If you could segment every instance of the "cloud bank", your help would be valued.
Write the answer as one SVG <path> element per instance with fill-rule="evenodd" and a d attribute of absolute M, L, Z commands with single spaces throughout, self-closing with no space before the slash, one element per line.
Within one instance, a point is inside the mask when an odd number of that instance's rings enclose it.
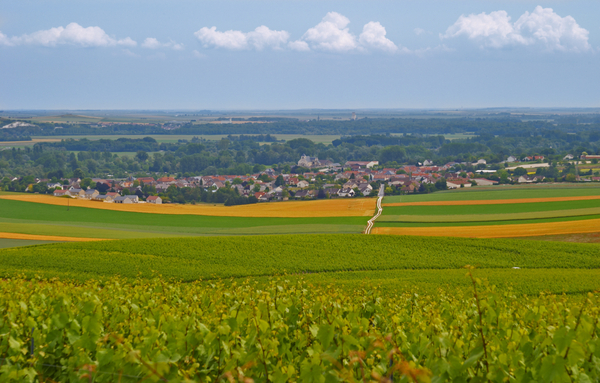
<path fill-rule="evenodd" d="M 267 48 L 276 49 L 281 49 L 287 42 L 289 38 L 289 33 L 285 31 L 272 30 L 263 25 L 258 27 L 253 31 L 245 33 L 244 32 L 231 30 L 223 32 L 218 31 L 214 26 L 210 28 L 204 27 L 194 33 L 197 39 L 207 48 L 209 47 L 222 48 L 233 50 L 240 50 L 251 49 L 262 50 Z"/>
<path fill-rule="evenodd" d="M 440 34 L 441 39 L 450 39 L 464 37 L 480 45 L 480 47 L 501 48 L 509 46 L 539 46 L 548 51 L 566 51 L 583 52 L 591 49 L 588 39 L 589 32 L 580 26 L 572 16 L 561 17 L 550 8 L 544 8 L 537 6 L 532 13 L 526 12 L 513 24 L 511 18 L 506 11 L 496 11 L 488 14 L 484 13 L 479 14 L 461 15 L 455 23 L 447 29 L 446 34 Z"/>
<path fill-rule="evenodd" d="M 84 27 L 76 23 L 71 23 L 64 27 L 61 26 L 18 36 L 8 37 L 0 32 L 0 45 L 12 46 L 23 45 L 39 45 L 49 47 L 54 47 L 58 45 L 71 45 L 83 47 L 100 47 L 121 46 L 132 47 L 138 45 L 135 41 L 128 37 L 121 39 L 116 39 L 110 36 L 101 28 L 96 26 Z"/>
<path fill-rule="evenodd" d="M 319 24 L 307 30 L 301 38 L 290 42 L 290 34 L 286 31 L 272 30 L 263 25 L 250 32 L 232 30 L 221 32 L 215 27 L 203 27 L 194 34 L 205 48 L 220 48 L 232 50 L 242 50 L 253 49 L 257 50 L 272 49 L 288 49 L 298 51 L 308 51 L 315 50 L 341 53 L 356 51 L 383 51 L 387 52 L 408 51 L 405 47 L 401 49 L 386 37 L 386 29 L 378 22 L 370 22 L 365 25 L 362 32 L 358 37 L 351 33 L 348 27 L 350 20 L 346 17 L 336 12 L 329 12 Z"/>
<path fill-rule="evenodd" d="M 140 45 L 144 48 L 153 49 L 167 48 L 176 50 L 180 50 L 184 49 L 184 48 L 183 44 L 180 44 L 173 41 L 172 40 L 166 43 L 162 43 L 158 40 L 155 38 L 146 38 L 142 44 Z"/>

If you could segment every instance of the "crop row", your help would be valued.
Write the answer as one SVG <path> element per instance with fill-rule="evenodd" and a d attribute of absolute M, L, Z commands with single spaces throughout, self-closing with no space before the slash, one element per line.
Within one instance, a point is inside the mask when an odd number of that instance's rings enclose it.
<path fill-rule="evenodd" d="M 200 284 L 196 283 L 180 284 L 159 279 L 127 281 L 115 278 L 100 284 L 93 280 L 80 284 L 58 281 L 0 280 L 0 288 L 0 380 L 4 382 L 65 381 L 124 382 L 155 381 L 218 381 L 293 382 L 390 381 L 450 382 L 455 381 L 490 381 L 587 382 L 600 380 L 600 342 L 598 338 L 599 296 L 592 294 L 582 297 L 542 295 L 537 297 L 515 297 L 508 293 L 499 293 L 479 280 L 473 279 L 475 289 L 467 289 L 450 294 L 440 291 L 431 295 L 420 295 L 409 292 L 384 298 L 376 287 L 368 286 L 350 290 L 275 279 L 258 288 L 253 282 Z"/>
<path fill-rule="evenodd" d="M 441 238 L 351 235 L 282 235 L 276 236 L 174 238 L 143 239 L 97 242 L 55 244 L 0 250 L 0 276 L 9 276 L 21 273 L 32 276 L 37 273 L 67 275 L 82 279 L 93 277 L 107 277 L 118 275 L 134 278 L 140 274 L 146 278 L 156 275 L 188 281 L 200 279 L 272 275 L 287 273 L 306 273 L 340 271 L 408 269 L 459 269 L 468 263 L 483 268 L 561 268 L 600 269 L 599 246 L 595 244 L 585 244 L 508 240 L 482 240 L 462 238 Z"/>

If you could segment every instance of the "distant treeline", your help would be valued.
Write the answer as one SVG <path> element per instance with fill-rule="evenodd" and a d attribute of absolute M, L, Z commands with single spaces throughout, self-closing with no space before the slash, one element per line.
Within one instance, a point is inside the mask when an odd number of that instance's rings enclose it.
<path fill-rule="evenodd" d="M 140 151 L 153 152 L 161 150 L 168 151 L 173 151 L 178 149 L 180 144 L 162 143 L 158 143 L 154 138 L 148 137 L 139 139 L 121 138 L 114 140 L 108 139 L 90 140 L 85 138 L 81 139 L 67 139 L 52 143 L 42 143 L 36 144 L 45 148 L 63 148 L 69 151 L 84 151 L 107 152 L 135 152 Z"/>
<path fill-rule="evenodd" d="M 271 122 L 264 123 L 230 124 L 182 124 L 178 129 L 166 130 L 159 125 L 114 124 L 110 126 L 96 127 L 86 124 L 73 125 L 65 124 L 36 123 L 35 127 L 20 127 L 10 134 L 26 136 L 42 135 L 47 136 L 74 135 L 158 135 L 262 135 L 285 134 L 319 134 L 353 136 L 384 135 L 391 133 L 398 133 L 432 135 L 443 135 L 458 133 L 469 133 L 480 135 L 502 136 L 506 135 L 524 137 L 536 136 L 549 131 L 559 131 L 565 134 L 600 131 L 600 120 L 596 121 L 597 117 L 588 117 L 585 124 L 577 123 L 578 119 L 563 119 L 559 124 L 555 121 L 537 120 L 523 122 L 516 118 L 474 119 L 461 118 L 451 119 L 438 118 L 424 119 L 392 118 L 387 119 L 381 118 L 373 119 L 365 118 L 354 121 L 326 120 L 303 121 L 292 119 L 275 119 Z"/>
<path fill-rule="evenodd" d="M 0 142 L 15 141 L 31 141 L 31 137 L 29 135 L 23 134 L 19 134 L 16 132 L 14 132 L 6 130 L 7 131 L 0 131 Z"/>

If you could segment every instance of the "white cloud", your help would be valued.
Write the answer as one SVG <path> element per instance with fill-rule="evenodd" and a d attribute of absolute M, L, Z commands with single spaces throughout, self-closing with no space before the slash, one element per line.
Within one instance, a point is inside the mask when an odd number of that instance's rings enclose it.
<path fill-rule="evenodd" d="M 390 40 L 386 38 L 386 31 L 384 27 L 378 22 L 370 22 L 363 26 L 363 30 L 359 37 L 359 43 L 364 47 L 368 49 L 379 49 L 384 51 L 393 52 L 397 51 L 398 47 Z"/>
<path fill-rule="evenodd" d="M 19 36 L 10 37 L 0 34 L 0 44 L 12 46 L 17 45 L 40 45 L 49 47 L 53 47 L 59 45 L 72 45 L 84 47 L 128 46 L 130 47 L 138 45 L 135 41 L 128 37 L 124 39 L 116 39 L 111 37 L 101 28 L 96 26 L 88 27 L 83 27 L 76 23 L 71 23 L 64 27 L 62 26 Z"/>
<path fill-rule="evenodd" d="M 386 29 L 378 22 L 370 22 L 366 24 L 358 38 L 350 32 L 348 26 L 350 22 L 348 18 L 336 12 L 328 12 L 320 23 L 306 31 L 299 40 L 290 41 L 290 34 L 284 30 L 272 30 L 263 25 L 252 31 L 246 33 L 236 30 L 218 31 L 216 27 L 203 27 L 194 34 L 205 48 L 213 47 L 234 50 L 244 50 L 248 49 L 263 50 L 268 48 L 275 49 L 286 49 L 302 52 L 317 50 L 336 52 L 345 52 L 379 50 L 390 52 L 402 51 L 407 52 L 407 48 L 400 48 L 386 37 Z M 143 45 L 158 45 L 159 41 L 151 41 L 147 38 Z"/>
<path fill-rule="evenodd" d="M 181 50 L 184 48 L 183 44 L 180 44 L 173 41 L 172 40 L 166 43 L 162 43 L 155 38 L 146 38 L 142 44 L 140 45 L 145 48 L 151 49 L 170 48 L 176 50 Z"/>
<path fill-rule="evenodd" d="M 355 50 L 358 46 L 355 36 L 350 33 L 347 26 L 350 22 L 348 18 L 336 12 L 329 12 L 316 27 L 311 28 L 303 35 L 302 39 L 315 49 L 340 52 Z"/>
<path fill-rule="evenodd" d="M 310 48 L 307 42 L 300 40 L 295 40 L 297 41 L 290 42 L 288 43 L 288 47 L 293 50 L 300 51 L 310 51 Z"/>
<path fill-rule="evenodd" d="M 258 27 L 253 31 L 247 33 L 248 43 L 256 49 L 259 50 L 270 47 L 274 49 L 281 49 L 281 46 L 285 46 L 289 38 L 289 33 L 286 31 L 281 31 L 271 30 L 267 27 L 263 25 Z"/>
<path fill-rule="evenodd" d="M 447 29 L 446 33 L 439 36 L 443 39 L 447 39 L 459 37 L 466 37 L 484 47 L 501 48 L 507 46 L 524 46 L 543 45 L 547 50 L 578 51 L 585 51 L 590 49 L 588 38 L 589 32 L 578 25 L 574 18 L 570 16 L 562 17 L 558 15 L 550 8 L 543 8 L 538 5 L 532 13 L 526 12 L 513 24 L 506 11 L 497 11 L 489 13 L 473 14 L 467 16 L 461 15 L 455 23 Z"/>
<path fill-rule="evenodd" d="M 515 22 L 515 29 L 531 44 L 538 42 L 545 45 L 549 50 L 562 50 L 585 51 L 591 49 L 588 40 L 589 31 L 579 26 L 575 19 L 571 16 L 562 17 L 553 12 L 552 8 L 543 8 L 538 5 L 532 13 L 526 12 Z"/>
<path fill-rule="evenodd" d="M 251 49 L 262 50 L 266 48 L 281 49 L 287 42 L 289 38 L 289 33 L 285 31 L 272 30 L 263 25 L 258 27 L 253 31 L 245 33 L 240 31 L 231 30 L 223 32 L 217 31 L 215 27 L 208 28 L 204 27 L 194 34 L 200 41 L 204 47 L 212 47 L 236 50 Z"/>

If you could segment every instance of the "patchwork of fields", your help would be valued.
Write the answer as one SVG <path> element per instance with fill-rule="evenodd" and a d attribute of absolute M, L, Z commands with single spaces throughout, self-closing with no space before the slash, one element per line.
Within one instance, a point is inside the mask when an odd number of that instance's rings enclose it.
<path fill-rule="evenodd" d="M 434 195 L 411 196 L 409 204 L 392 199 L 393 206 L 385 206 L 374 231 L 413 235 L 361 235 L 371 208 L 367 205 L 336 205 L 348 215 L 330 216 L 335 208 L 308 202 L 261 204 L 280 208 L 269 212 L 243 211 L 246 216 L 202 215 L 203 206 L 181 206 L 177 213 L 158 214 L 45 203 L 37 196 L 25 202 L 22 195 L 0 197 L 0 307 L 7 307 L 0 315 L 2 382 L 10 376 L 57 381 L 116 381 L 124 382 L 193 380 L 198 381 L 240 380 L 275 381 L 353 381 L 368 376 L 420 381 L 503 381 L 517 376 L 529 381 L 598 381 L 600 340 L 597 334 L 600 275 L 600 245 L 507 239 L 451 238 L 462 236 L 541 236 L 553 231 L 579 233 L 600 228 L 599 200 L 579 191 L 561 199 L 509 202 L 511 189 L 489 198 L 479 192 L 475 204 L 418 204 L 419 198 L 432 200 Z M 467 193 L 438 193 L 439 200 L 460 201 Z M 63 240 L 71 242 L 43 244 L 29 239 Z M 215 206 L 213 212 L 244 208 Z M 281 234 L 243 236 L 230 234 Z M 546 195 L 557 192 L 545 188 Z"/>
<path fill-rule="evenodd" d="M 198 204 L 194 205 L 170 204 L 155 205 L 151 204 L 126 204 L 106 203 L 82 199 L 62 198 L 46 195 L 18 193 L 5 194 L 0 192 L 0 199 L 69 207 L 78 207 L 125 212 L 146 213 L 168 215 L 194 215 L 228 217 L 256 217 L 295 218 L 326 217 L 369 217 L 374 215 L 376 200 L 372 198 L 352 198 L 328 200 L 274 202 L 232 206 L 228 207 L 218 204 Z"/>
<path fill-rule="evenodd" d="M 466 189 L 422 195 L 392 196 L 384 199 L 382 216 L 376 221 L 376 227 L 371 231 L 375 234 L 493 238 L 514 237 L 535 237 L 547 235 L 556 235 L 586 233 L 595 233 L 600 231 L 600 185 L 525 185 L 521 186 Z"/>
<path fill-rule="evenodd" d="M 171 237 L 206 235 L 240 235 L 320 233 L 361 233 L 365 226 L 367 218 L 362 216 L 336 217 L 294 217 L 292 208 L 289 217 L 244 217 L 206 216 L 194 214 L 156 214 L 100 209 L 86 207 L 53 205 L 8 199 L 12 195 L 3 195 L 0 199 L 0 238 L 70 241 L 81 240 Z M 118 205 L 85 201 L 80 202 L 93 206 Z M 67 202 L 64 198 L 46 197 L 53 201 Z M 221 211 L 235 208 L 216 206 Z M 287 203 L 274 203 L 275 206 L 285 207 Z M 191 209 L 199 206 L 189 205 Z M 168 206 L 165 210 L 171 211 Z M 150 205 L 138 205 L 144 207 Z"/>

